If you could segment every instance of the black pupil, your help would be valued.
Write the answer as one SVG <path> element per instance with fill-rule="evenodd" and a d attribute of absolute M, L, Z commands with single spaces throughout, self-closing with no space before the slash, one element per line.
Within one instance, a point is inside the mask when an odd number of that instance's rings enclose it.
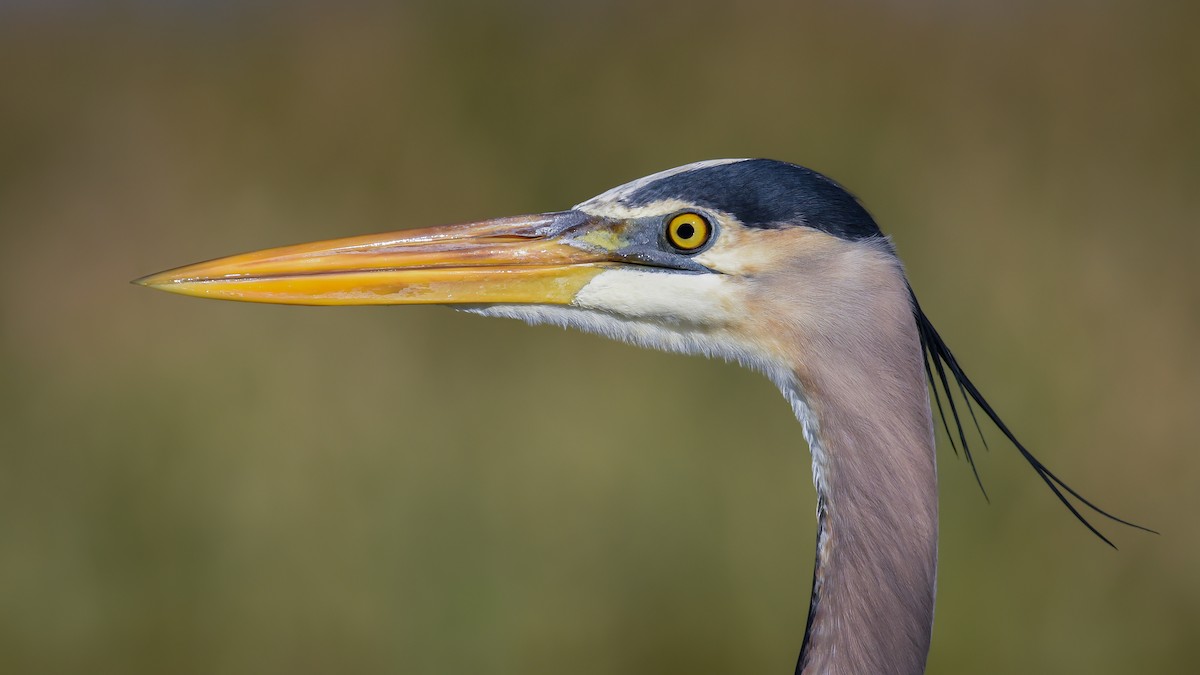
<path fill-rule="evenodd" d="M 682 223 L 677 230 L 677 234 L 680 238 L 685 240 L 690 239 L 695 235 L 695 227 L 689 223 Z"/>

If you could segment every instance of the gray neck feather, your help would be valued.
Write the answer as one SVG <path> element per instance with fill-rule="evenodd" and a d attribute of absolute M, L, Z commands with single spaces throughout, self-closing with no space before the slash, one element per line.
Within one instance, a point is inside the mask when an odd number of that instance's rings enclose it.
<path fill-rule="evenodd" d="M 806 340 L 807 362 L 816 365 L 797 368 L 793 386 L 783 385 L 804 427 L 812 452 L 814 479 L 818 494 L 818 539 L 811 608 L 797 673 L 806 675 L 923 674 L 933 622 L 937 552 L 937 489 L 932 422 L 919 342 L 911 313 L 887 311 L 870 317 L 872 331 L 841 334 L 867 337 L 850 341 L 843 338 Z"/>

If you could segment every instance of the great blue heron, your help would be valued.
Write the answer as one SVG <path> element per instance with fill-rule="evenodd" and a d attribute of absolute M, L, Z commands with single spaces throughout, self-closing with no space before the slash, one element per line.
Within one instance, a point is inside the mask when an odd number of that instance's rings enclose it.
<path fill-rule="evenodd" d="M 1106 517 L 1139 528 L 1100 509 L 1065 484 L 1025 449 L 971 382 L 917 302 L 892 245 L 858 201 L 835 182 L 811 170 L 771 159 L 702 161 L 648 176 L 605 192 L 566 211 L 320 242 L 260 251 L 179 268 L 141 279 L 139 283 L 175 293 L 240 301 L 318 305 L 444 304 L 477 314 L 574 327 L 650 348 L 725 358 L 766 374 L 790 401 L 811 450 L 818 523 L 815 570 L 809 613 L 796 673 L 871 674 L 923 672 L 930 642 L 934 608 L 938 520 L 934 433 L 928 385 L 952 444 L 946 406 L 967 460 L 975 468 L 953 393 L 981 408 L 1075 517 L 1111 546 L 1068 497 Z"/>

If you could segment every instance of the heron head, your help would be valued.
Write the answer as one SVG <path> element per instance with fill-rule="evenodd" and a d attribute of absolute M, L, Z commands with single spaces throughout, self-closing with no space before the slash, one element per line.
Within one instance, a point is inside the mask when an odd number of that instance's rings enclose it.
<path fill-rule="evenodd" d="M 899 265 L 874 221 L 856 199 L 831 180 L 809 169 L 771 159 L 703 161 L 655 174 L 609 190 L 566 211 L 342 239 L 265 250 L 183 267 L 140 279 L 139 283 L 175 293 L 240 301 L 319 305 L 446 304 L 471 312 L 574 327 L 653 348 L 724 357 L 759 367 L 783 357 L 779 351 L 794 347 L 796 334 L 813 335 L 837 330 L 838 304 L 862 304 L 862 294 L 872 292 L 877 275 L 898 273 Z"/>

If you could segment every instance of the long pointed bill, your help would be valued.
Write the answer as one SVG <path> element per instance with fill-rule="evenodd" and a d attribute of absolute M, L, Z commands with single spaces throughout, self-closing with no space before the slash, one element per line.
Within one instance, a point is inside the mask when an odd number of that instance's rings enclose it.
<path fill-rule="evenodd" d="M 512 303 L 569 304 L 577 292 L 617 257 L 598 247 L 576 245 L 573 235 L 605 224 L 575 210 L 457 225 L 347 238 L 264 250 L 186 266 L 139 279 L 135 283 L 185 295 L 251 302 L 310 305 L 342 305 Z"/>

